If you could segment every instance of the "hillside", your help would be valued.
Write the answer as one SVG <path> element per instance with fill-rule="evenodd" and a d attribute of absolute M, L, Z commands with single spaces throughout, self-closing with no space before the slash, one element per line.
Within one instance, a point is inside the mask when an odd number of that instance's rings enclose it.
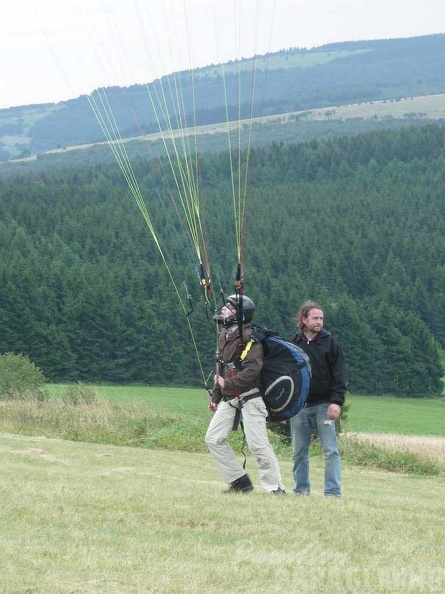
<path fill-rule="evenodd" d="M 445 304 L 443 171 L 445 167 L 445 34 L 411 39 L 335 44 L 312 50 L 295 49 L 226 65 L 224 82 L 216 65 L 195 71 L 196 112 L 190 113 L 190 72 L 179 73 L 148 85 L 153 90 L 180 80 L 184 94 L 184 117 L 180 131 L 170 120 L 168 134 L 161 135 L 147 106 L 147 87 L 109 88 L 105 93 L 113 110 L 95 113 L 119 124 L 104 132 L 110 139 L 126 136 L 108 146 L 85 96 L 55 105 L 23 106 L 0 111 L 3 156 L 29 154 L 0 164 L 0 352 L 24 352 L 41 367 L 50 381 L 66 381 L 201 385 L 212 375 L 215 331 L 208 312 L 219 305 L 219 292 L 231 292 L 241 250 L 245 254 L 246 290 L 255 300 L 261 320 L 289 337 L 294 332 L 293 314 L 303 299 L 314 298 L 324 303 L 328 328 L 337 334 L 347 351 L 351 390 L 357 393 L 426 397 L 442 394 Z M 232 102 L 239 72 L 248 72 L 256 65 L 256 103 Z M 209 260 L 215 290 L 210 305 L 202 299 L 200 262 Z M 237 219 L 235 185 L 242 201 L 243 228 Z M 248 97 L 249 76 L 244 76 L 241 98 Z M 199 239 L 189 216 L 198 212 Z M 235 121 L 228 127 L 224 120 L 225 109 Z M 227 104 L 222 99 L 222 84 L 227 85 Z"/>
<path fill-rule="evenodd" d="M 145 85 L 106 89 L 107 99 L 120 134 L 127 138 L 160 132 L 156 119 L 161 113 L 161 127 L 207 126 L 225 122 L 227 116 L 233 121 L 271 116 L 267 137 L 287 141 L 295 131 L 288 124 L 296 116 L 307 140 L 309 135 L 336 134 L 330 114 L 331 127 L 320 132 L 314 117 L 300 112 L 327 110 L 337 112 L 342 106 L 380 101 L 395 102 L 408 98 L 445 94 L 445 34 L 417 38 L 332 44 L 309 50 L 293 49 L 222 66 L 213 66 L 190 72 L 177 73 Z M 103 141 L 104 135 L 85 95 L 72 100 L 55 104 L 23 106 L 0 110 L 0 158 L 5 160 L 17 156 L 34 155 L 53 150 Z M 401 116 L 395 106 L 380 117 L 369 116 L 368 127 L 380 128 L 394 125 L 390 118 L 401 117 L 412 121 L 443 117 L 442 97 L 435 108 L 425 101 L 417 108 L 409 109 Z M 159 97 L 160 91 L 174 85 L 181 88 L 183 109 L 180 115 L 172 110 L 174 98 L 167 95 L 164 108 L 152 106 L 151 97 Z M 359 115 L 340 111 L 339 120 L 368 117 L 359 109 Z M 212 150 L 212 144 L 208 138 L 202 150 Z M 165 110 L 172 112 L 170 123 L 166 121 Z M 352 119 L 350 130 L 359 123 Z M 256 82 L 252 88 L 253 73 Z M 285 114 L 284 120 L 276 118 Z M 303 126 L 300 119 L 307 120 Z"/>
<path fill-rule="evenodd" d="M 338 106 L 329 106 L 323 109 L 299 111 L 278 116 L 266 116 L 241 121 L 231 126 L 230 137 L 232 146 L 238 146 L 244 151 L 248 146 L 253 147 L 266 146 L 274 142 L 292 143 L 354 135 L 381 130 L 398 130 L 407 126 L 424 126 L 432 123 L 445 124 L 445 94 L 380 101 Z M 145 134 L 134 137 L 123 138 L 121 142 L 130 158 L 135 159 L 148 155 L 149 159 L 163 157 L 166 153 L 166 149 L 173 153 L 173 139 L 180 139 L 189 136 L 196 145 L 200 153 L 215 153 L 227 151 L 228 143 L 227 124 L 216 123 L 183 130 L 172 131 L 165 143 L 160 133 Z M 0 162 L 0 175 L 9 175 L 18 173 L 90 165 L 94 163 L 115 163 L 115 158 L 107 141 L 83 144 L 50 150 L 38 155 L 26 156 L 8 161 Z"/>
<path fill-rule="evenodd" d="M 315 297 L 325 305 L 327 325 L 340 339 L 347 353 L 351 392 L 437 397 L 442 391 L 442 350 L 445 346 L 444 198 L 445 128 L 436 124 L 295 144 L 278 143 L 251 151 L 246 233 L 246 293 L 255 298 L 259 319 L 290 337 L 295 327 L 292 317 L 302 300 Z M 203 380 L 187 327 L 188 320 L 194 329 L 205 377 L 213 367 L 214 333 L 197 278 L 197 262 L 187 241 L 183 218 L 177 208 L 172 174 L 163 178 L 163 160 L 148 162 L 139 158 L 132 166 L 156 235 L 180 294 L 175 294 L 162 258 L 116 166 L 108 163 L 0 178 L 0 274 L 0 350 L 27 353 L 53 381 L 129 382 L 133 383 L 197 385 Z M 231 199 L 231 176 L 227 154 L 201 156 L 200 167 L 208 251 L 215 283 L 215 305 L 220 287 L 231 293 L 237 259 Z M 193 315 L 183 316 L 189 311 L 188 292 L 192 295 Z"/>

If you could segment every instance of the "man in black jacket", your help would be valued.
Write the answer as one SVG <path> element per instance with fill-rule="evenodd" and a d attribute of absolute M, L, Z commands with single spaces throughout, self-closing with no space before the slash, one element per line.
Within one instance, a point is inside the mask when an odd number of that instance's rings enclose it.
<path fill-rule="evenodd" d="M 312 369 L 312 374 L 307 404 L 290 422 L 294 465 L 293 470 L 295 482 L 294 493 L 298 495 L 310 495 L 309 466 L 309 449 L 312 432 L 316 431 L 322 444 L 325 458 L 324 495 L 330 497 L 341 497 L 341 464 L 336 437 L 335 421 L 340 417 L 341 407 L 344 403 L 347 387 L 345 358 L 342 349 L 334 337 L 323 328 L 323 310 L 315 301 L 307 301 L 301 306 L 296 319 L 299 330 L 292 341 L 308 354 Z"/>

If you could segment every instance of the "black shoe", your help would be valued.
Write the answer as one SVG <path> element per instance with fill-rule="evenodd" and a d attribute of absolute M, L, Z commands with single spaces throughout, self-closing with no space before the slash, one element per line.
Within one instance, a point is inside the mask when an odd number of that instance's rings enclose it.
<path fill-rule="evenodd" d="M 285 490 L 281 488 L 277 488 L 277 489 L 270 492 L 269 493 L 269 494 L 274 495 L 285 495 L 287 494 Z"/>
<path fill-rule="evenodd" d="M 229 489 L 223 491 L 224 494 L 239 493 L 247 493 L 253 491 L 254 487 L 250 479 L 247 474 L 246 474 L 241 477 L 230 484 Z"/>

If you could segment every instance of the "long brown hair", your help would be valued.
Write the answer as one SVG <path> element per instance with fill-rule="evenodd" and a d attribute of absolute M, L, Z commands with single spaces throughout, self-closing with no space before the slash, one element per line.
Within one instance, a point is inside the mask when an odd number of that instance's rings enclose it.
<path fill-rule="evenodd" d="M 308 300 L 302 304 L 295 318 L 296 323 L 298 327 L 301 331 L 304 329 L 304 325 L 303 318 L 306 318 L 312 309 L 319 309 L 323 311 L 322 307 L 316 302 L 311 300 Z"/>

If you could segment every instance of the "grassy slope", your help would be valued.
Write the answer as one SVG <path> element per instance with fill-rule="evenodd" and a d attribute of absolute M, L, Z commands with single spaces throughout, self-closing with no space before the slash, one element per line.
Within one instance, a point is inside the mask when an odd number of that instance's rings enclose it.
<path fill-rule="evenodd" d="M 267 124 L 278 130 L 296 118 L 306 122 L 315 121 L 323 121 L 374 120 L 384 120 L 388 118 L 400 119 L 413 118 L 428 120 L 445 119 L 445 94 L 434 95 L 408 98 L 402 100 L 386 101 L 379 101 L 339 106 L 327 105 L 321 109 L 300 111 L 254 118 L 253 122 L 259 124 Z M 227 134 L 227 123 L 205 125 L 185 132 L 192 135 Z M 80 150 L 90 149 L 94 146 L 106 145 L 105 140 L 99 143 L 65 147 L 49 151 L 43 154 L 57 154 Z M 132 138 L 125 138 L 124 143 L 131 143 L 139 140 L 154 142 L 162 137 L 158 132 Z M 0 139 L 7 147 L 11 147 L 18 141 L 16 137 L 4 137 Z M 21 162 L 33 161 L 37 158 L 33 156 L 13 161 L 16 165 Z M 176 133 L 172 132 L 171 137 L 183 136 L 184 130 Z M 240 120 L 238 124 L 242 127 L 250 122 L 247 120 Z M 222 143 L 222 150 L 227 150 L 227 140 Z M 23 144 L 29 141 L 24 137 L 19 140 Z"/>
<path fill-rule="evenodd" d="M 358 49 L 354 50 L 339 50 L 310 52 L 299 52 L 287 54 L 278 53 L 273 55 L 259 56 L 255 58 L 240 60 L 242 61 L 224 65 L 224 72 L 220 66 L 209 66 L 201 68 L 196 71 L 196 79 L 201 76 L 210 77 L 225 75 L 229 74 L 236 74 L 240 71 L 247 71 L 249 74 L 256 70 L 266 70 L 270 72 L 277 69 L 304 68 L 308 68 L 329 63 L 340 58 L 344 58 L 369 52 L 372 50 L 364 49 Z"/>
<path fill-rule="evenodd" d="M 442 552 L 445 545 L 443 477 L 424 478 L 344 468 L 344 499 L 327 501 L 322 495 L 322 460 L 312 461 L 313 496 L 306 498 L 264 497 L 258 488 L 250 495 L 225 498 L 220 495 L 223 485 L 209 455 L 146 450 L 4 435 L 0 436 L 2 466 L 0 530 L 1 592 L 52 594 L 175 594 L 191 592 L 202 594 L 300 592 L 340 594 L 345 592 L 368 593 L 444 592 L 445 586 Z M 282 468 L 286 488 L 292 487 L 291 462 L 283 461 Z M 256 485 L 259 481 L 250 461 L 248 468 Z"/>

